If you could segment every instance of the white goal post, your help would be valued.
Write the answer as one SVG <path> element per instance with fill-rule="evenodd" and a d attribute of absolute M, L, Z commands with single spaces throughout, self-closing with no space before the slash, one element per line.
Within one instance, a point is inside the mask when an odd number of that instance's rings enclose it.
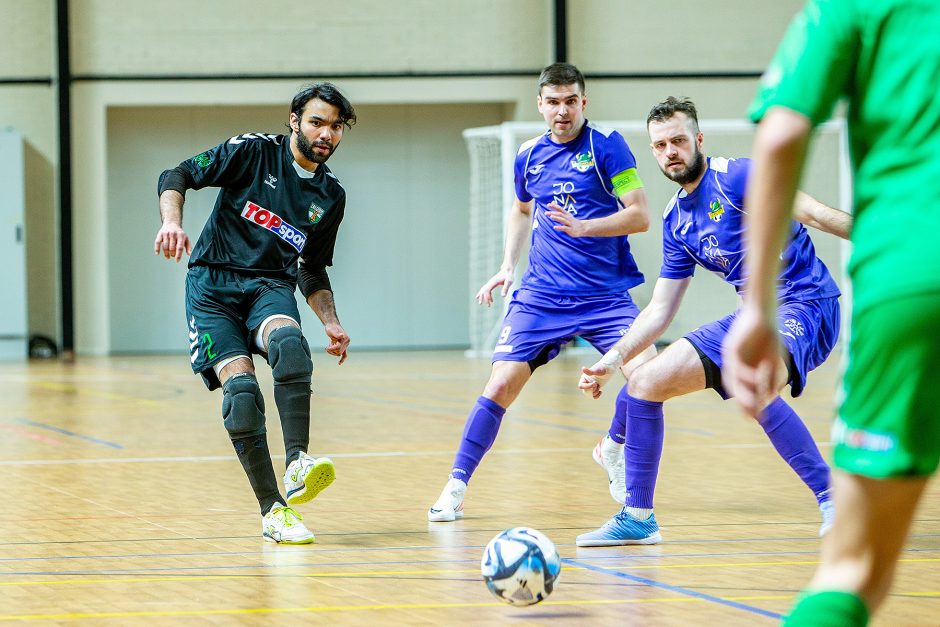
<path fill-rule="evenodd" d="M 519 147 L 526 140 L 544 133 L 546 128 L 542 122 L 507 122 L 500 125 L 465 129 L 463 133 L 470 157 L 469 292 L 471 297 L 498 270 L 502 261 L 506 216 L 514 200 L 513 161 Z M 663 177 L 649 150 L 645 120 L 594 122 L 598 126 L 613 128 L 624 136 L 637 159 L 638 169 L 647 191 L 652 225 L 649 233 L 630 236 L 631 246 L 640 269 L 646 277 L 646 283 L 631 292 L 641 308 L 647 301 L 661 264 L 661 212 L 677 186 Z M 845 123 L 839 120 L 824 124 L 817 129 L 801 188 L 825 202 L 851 212 L 852 191 Z M 732 289 L 715 290 L 715 283 L 704 278 L 709 274 L 699 270 L 702 280 L 693 281 L 682 309 L 664 339 L 675 339 L 669 333 L 689 330 L 702 323 L 726 314 L 734 308 L 736 300 Z M 707 154 L 728 157 L 749 157 L 755 126 L 746 120 L 700 120 Z M 496 293 L 493 307 L 482 307 L 470 298 L 468 357 L 490 357 L 497 338 L 507 302 Z M 811 234 L 819 253 L 839 281 L 843 291 L 843 329 L 847 329 L 848 283 L 842 279 L 849 245 L 814 230 Z M 525 267 L 524 258 L 517 269 L 515 289 Z"/>

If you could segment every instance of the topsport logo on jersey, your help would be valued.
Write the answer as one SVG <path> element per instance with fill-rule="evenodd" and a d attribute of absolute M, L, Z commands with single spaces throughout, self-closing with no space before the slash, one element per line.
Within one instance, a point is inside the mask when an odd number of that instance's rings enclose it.
<path fill-rule="evenodd" d="M 306 235 L 300 230 L 286 222 L 278 215 L 248 200 L 241 214 L 244 218 L 274 233 L 300 252 L 306 241 Z"/>

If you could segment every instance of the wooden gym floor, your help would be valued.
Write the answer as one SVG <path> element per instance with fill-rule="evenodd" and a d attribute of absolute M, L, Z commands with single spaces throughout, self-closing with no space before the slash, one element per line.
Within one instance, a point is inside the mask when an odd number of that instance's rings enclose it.
<path fill-rule="evenodd" d="M 0 517 L 0 619 L 49 624 L 256 624 L 279 622 L 346 624 L 771 625 L 778 621 L 817 564 L 819 514 L 812 496 L 774 452 L 760 429 L 708 390 L 666 405 L 666 443 L 655 505 L 665 542 L 658 546 L 577 549 L 575 535 L 598 527 L 618 509 L 607 493 L 606 475 L 591 459 L 592 446 L 608 426 L 614 391 L 593 402 L 574 388 L 579 366 L 593 361 L 593 355 L 567 353 L 539 371 L 504 420 L 499 439 L 471 482 L 463 521 L 428 524 L 425 513 L 445 482 L 466 414 L 488 375 L 488 360 L 467 360 L 458 352 L 354 353 L 341 368 L 324 355 L 316 356 L 311 454 L 332 456 L 338 480 L 317 499 L 299 508 L 319 543 L 298 548 L 262 542 L 256 504 L 220 421 L 220 393 L 208 393 L 189 371 L 186 355 L 0 364 L 0 484 L 6 505 Z M 545 603 L 516 609 L 491 598 L 478 573 L 482 548 L 499 530 L 520 525 L 538 528 L 555 541 L 564 563 L 558 587 Z M 902 557 L 893 592 L 874 625 L 940 625 L 940 507 L 937 483 L 930 484 Z M 811 376 L 807 394 L 793 402 L 828 456 L 828 432 L 838 368 L 836 357 Z M 259 378 L 267 399 L 269 439 L 279 474 L 283 468 L 283 449 L 267 365 L 259 364 Z"/>

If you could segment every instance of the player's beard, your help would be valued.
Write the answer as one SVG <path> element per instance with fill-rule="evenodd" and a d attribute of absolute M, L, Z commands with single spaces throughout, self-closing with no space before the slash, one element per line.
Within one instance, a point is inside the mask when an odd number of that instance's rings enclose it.
<path fill-rule="evenodd" d="M 706 166 L 706 162 L 704 154 L 698 150 L 698 146 L 695 146 L 691 162 L 683 168 L 678 170 L 668 170 L 669 165 L 662 169 L 663 173 L 670 179 L 680 185 L 683 185 L 695 182 L 701 175 Z"/>
<path fill-rule="evenodd" d="M 298 149 L 304 157 L 310 161 L 318 164 L 326 162 L 332 154 L 335 148 L 332 143 L 320 141 L 310 142 L 302 132 L 297 132 L 297 145 Z M 316 146 L 328 148 L 329 152 L 325 154 L 317 153 L 314 149 Z"/>

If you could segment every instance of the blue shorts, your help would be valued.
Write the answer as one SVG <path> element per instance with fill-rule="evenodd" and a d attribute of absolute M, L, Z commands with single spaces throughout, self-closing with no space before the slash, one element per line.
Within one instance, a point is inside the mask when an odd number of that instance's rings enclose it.
<path fill-rule="evenodd" d="M 564 345 L 579 336 L 603 353 L 610 349 L 629 329 L 639 312 L 629 294 L 585 297 L 574 297 L 550 295 L 521 288 L 513 293 L 494 352 L 492 361 L 528 362 L 533 370 L 553 359 Z"/>
<path fill-rule="evenodd" d="M 802 393 L 808 373 L 824 362 L 831 352 L 838 340 L 840 325 L 840 307 L 838 297 L 798 302 L 781 303 L 778 310 L 778 330 L 783 345 L 789 354 L 788 367 L 791 396 L 796 397 Z M 706 371 L 706 387 L 714 389 L 726 400 L 730 397 L 721 384 L 720 370 L 722 366 L 722 343 L 737 315 L 736 311 L 726 317 L 698 328 L 684 336 L 695 348 L 702 360 Z"/>

